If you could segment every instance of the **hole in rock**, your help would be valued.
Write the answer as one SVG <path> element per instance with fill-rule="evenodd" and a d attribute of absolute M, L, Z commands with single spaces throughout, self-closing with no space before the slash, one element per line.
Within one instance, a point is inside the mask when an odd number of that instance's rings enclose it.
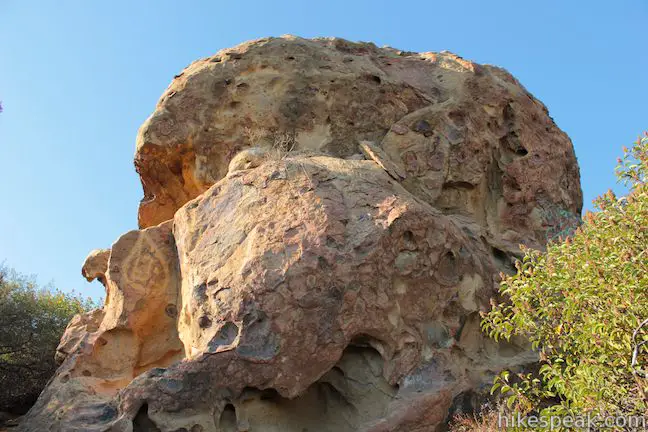
<path fill-rule="evenodd" d="M 173 304 L 168 304 L 165 308 L 165 312 L 167 316 L 168 316 L 171 318 L 175 318 L 177 315 L 177 307 Z"/>
<path fill-rule="evenodd" d="M 448 260 L 449 263 L 454 263 L 456 259 L 455 254 L 453 251 L 447 251 L 444 257 Z"/>
<path fill-rule="evenodd" d="M 431 136 L 433 133 L 433 129 L 429 122 L 424 119 L 421 119 L 414 124 L 412 128 L 415 131 L 422 134 L 427 137 Z"/>
<path fill-rule="evenodd" d="M 406 230 L 403 234 L 403 237 L 404 247 L 411 250 L 416 249 L 416 244 L 415 240 L 414 235 L 410 230 Z"/>
<path fill-rule="evenodd" d="M 384 344 L 378 339 L 369 335 L 365 334 L 359 334 L 353 337 L 346 349 L 349 350 L 355 348 L 369 348 L 377 352 L 379 355 L 384 357 L 385 353 Z"/>
<path fill-rule="evenodd" d="M 528 150 L 522 146 L 521 146 L 516 149 L 515 153 L 520 156 L 524 156 L 528 154 Z"/>
<path fill-rule="evenodd" d="M 403 235 L 404 239 L 407 241 L 413 241 L 414 237 L 413 233 L 409 230 L 406 230 Z"/>
<path fill-rule="evenodd" d="M 220 346 L 224 346 L 231 345 L 236 339 L 239 333 L 239 329 L 237 325 L 231 322 L 228 322 L 223 325 L 219 331 L 212 339 L 209 343 L 209 348 L 210 352 L 215 352 Z"/>
<path fill-rule="evenodd" d="M 207 328 L 211 326 L 212 324 L 212 320 L 207 316 L 204 315 L 199 318 L 198 324 L 200 328 Z"/>
<path fill-rule="evenodd" d="M 467 190 L 474 189 L 475 185 L 469 182 L 463 181 L 450 181 L 443 184 L 444 188 L 462 189 Z"/>
<path fill-rule="evenodd" d="M 523 146 L 517 132 L 510 132 L 501 138 L 500 139 L 500 143 L 503 148 L 514 154 L 519 157 L 525 156 L 529 153 L 527 149 Z"/>
<path fill-rule="evenodd" d="M 277 401 L 281 399 L 281 397 L 278 392 L 274 389 L 273 388 L 269 388 L 261 391 L 260 398 L 260 400 L 265 401 Z"/>
<path fill-rule="evenodd" d="M 516 272 L 514 261 L 506 252 L 498 248 L 493 246 L 491 248 L 494 260 L 499 270 L 503 272 L 508 274 L 512 274 Z"/>
<path fill-rule="evenodd" d="M 236 413 L 235 407 L 231 404 L 227 404 L 221 414 L 219 422 L 220 429 L 224 432 L 238 432 Z"/>
<path fill-rule="evenodd" d="M 383 416 L 387 407 L 395 397 L 399 387 L 389 385 L 383 374 L 384 361 L 380 353 L 369 346 L 356 346 L 350 345 L 343 352 L 337 363 L 294 399 L 283 398 L 277 391 L 271 388 L 265 389 L 246 388 L 237 407 L 244 412 L 222 412 L 221 417 L 229 416 L 231 426 L 236 414 L 247 421 L 249 431 L 284 431 L 288 432 L 319 431 L 352 432 L 363 430 Z M 375 339 L 367 335 L 360 335 L 356 340 L 357 344 L 368 345 L 370 340 L 377 344 Z M 220 423 L 221 430 L 235 430 L 226 428 L 222 419 Z"/>
<path fill-rule="evenodd" d="M 492 247 L 492 253 L 496 260 L 503 263 L 508 261 L 508 257 L 506 253 L 500 249 L 495 247 Z"/>
<path fill-rule="evenodd" d="M 205 302 L 207 299 L 206 293 L 207 285 L 205 282 L 194 287 L 193 292 L 193 297 L 196 301 L 201 302 Z"/>
<path fill-rule="evenodd" d="M 150 418 L 148 414 L 148 404 L 144 403 L 139 410 L 133 421 L 133 432 L 162 432 Z"/>

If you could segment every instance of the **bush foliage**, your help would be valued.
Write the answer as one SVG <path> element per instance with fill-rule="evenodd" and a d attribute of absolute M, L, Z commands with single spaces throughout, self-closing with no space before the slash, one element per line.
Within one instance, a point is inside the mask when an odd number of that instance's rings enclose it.
<path fill-rule="evenodd" d="M 54 290 L 40 288 L 30 279 L 11 271 L 4 267 L 0 267 L 0 411 L 22 413 L 31 406 L 55 371 L 57 367 L 54 357 L 57 345 L 70 319 L 76 314 L 84 312 L 95 306 L 91 300 Z"/>
<path fill-rule="evenodd" d="M 619 160 L 617 175 L 629 188 L 629 194 L 619 200 L 611 191 L 596 200 L 597 212 L 586 214 L 582 225 L 571 238 L 549 244 L 545 253 L 527 249 L 516 274 L 504 279 L 499 288 L 506 300 L 484 316 L 482 327 L 491 337 L 508 339 L 516 335 L 528 338 L 540 355 L 540 368 L 534 372 L 513 374 L 505 371 L 496 378 L 493 389 L 501 394 L 509 408 L 522 414 L 559 415 L 617 415 L 646 414 L 648 409 L 648 381 L 640 370 L 642 361 L 645 369 L 647 343 L 638 350 L 638 366 L 631 365 L 633 350 L 637 344 L 648 340 L 648 329 L 638 330 L 633 344 L 633 334 L 648 316 L 648 144 L 648 134 L 631 149 L 624 149 L 624 158 Z"/>

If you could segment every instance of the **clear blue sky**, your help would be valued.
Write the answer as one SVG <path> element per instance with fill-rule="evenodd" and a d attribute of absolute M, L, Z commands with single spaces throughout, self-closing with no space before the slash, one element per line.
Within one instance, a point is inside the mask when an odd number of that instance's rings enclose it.
<path fill-rule="evenodd" d="M 136 227 L 136 210 L 142 191 L 132 163 L 137 128 L 152 111 L 158 98 L 176 73 L 193 60 L 250 39 L 288 33 L 306 37 L 337 36 L 415 51 L 438 51 L 447 49 L 474 61 L 504 66 L 547 105 L 554 120 L 573 140 L 580 165 L 586 209 L 595 196 L 616 185 L 613 171 L 622 146 L 631 143 L 648 125 L 648 4 L 647 0 L 533 1 L 303 1 L 174 1 L 0 0 L 0 98 L 5 106 L 0 118 L 0 260 L 20 272 L 37 275 L 40 282 L 98 297 L 104 291 L 98 283 L 88 284 L 79 275 L 84 256 L 93 248 L 108 247 L 121 234 Z"/>

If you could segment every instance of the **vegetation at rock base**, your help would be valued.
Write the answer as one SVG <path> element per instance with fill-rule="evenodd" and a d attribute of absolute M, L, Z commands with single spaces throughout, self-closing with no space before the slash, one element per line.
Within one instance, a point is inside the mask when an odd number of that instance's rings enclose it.
<path fill-rule="evenodd" d="M 451 423 L 451 432 L 492 432 L 501 430 L 499 423 L 498 413 L 500 411 L 493 409 L 485 409 L 482 411 L 472 415 L 464 414 L 455 417 Z"/>
<path fill-rule="evenodd" d="M 83 299 L 75 295 L 48 288 L 39 288 L 33 280 L 1 266 L 0 271 L 0 410 L 20 414 L 27 410 L 34 402 L 58 366 L 54 359 L 56 348 L 68 323 L 73 316 L 86 311 L 96 306 L 90 299 Z"/>
<path fill-rule="evenodd" d="M 624 158 L 619 160 L 617 175 L 631 190 L 627 196 L 620 198 L 609 192 L 595 201 L 598 212 L 586 214 L 582 225 L 572 237 L 548 245 L 546 253 L 526 249 L 524 257 L 517 265 L 518 273 L 505 278 L 499 288 L 506 300 L 484 315 L 482 327 L 492 338 L 509 340 L 513 336 L 527 337 L 540 355 L 540 365 L 535 371 L 520 373 L 502 372 L 495 380 L 492 391 L 498 394 L 509 414 L 552 416 L 583 415 L 648 415 L 648 380 L 646 376 L 648 360 L 648 328 L 640 326 L 648 317 L 648 150 L 648 133 L 630 149 L 624 149 Z M 454 430 L 478 431 L 493 420 L 494 410 L 479 417 L 456 419 Z"/>

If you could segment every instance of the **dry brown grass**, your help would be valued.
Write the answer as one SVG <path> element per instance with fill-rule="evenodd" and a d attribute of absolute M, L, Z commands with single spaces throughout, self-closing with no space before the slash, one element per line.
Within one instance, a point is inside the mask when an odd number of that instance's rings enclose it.
<path fill-rule="evenodd" d="M 498 427 L 498 410 L 490 408 L 488 408 L 480 413 L 469 415 L 459 415 L 454 418 L 450 425 L 449 432 L 494 432 L 504 430 L 506 430 Z"/>
<path fill-rule="evenodd" d="M 290 152 L 294 151 L 297 145 L 296 135 L 296 131 L 283 131 L 259 129 L 253 129 L 249 127 L 245 127 L 243 133 L 250 147 L 260 147 L 268 150 L 268 159 L 277 161 L 285 159 Z"/>

